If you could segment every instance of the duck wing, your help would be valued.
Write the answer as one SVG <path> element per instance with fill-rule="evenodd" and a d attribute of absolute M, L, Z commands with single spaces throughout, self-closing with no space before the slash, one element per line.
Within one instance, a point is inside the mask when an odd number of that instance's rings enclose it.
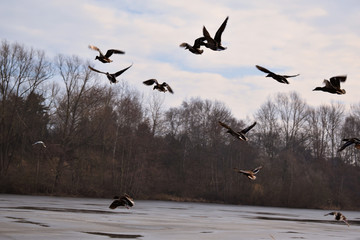
<path fill-rule="evenodd" d="M 297 74 L 295 75 L 283 75 L 283 77 L 288 78 L 296 77 L 300 75 L 301 74 Z"/>
<path fill-rule="evenodd" d="M 205 26 L 203 26 L 203 35 L 205 38 L 208 44 L 216 45 L 214 44 L 216 44 L 215 40 L 211 37 Z"/>
<path fill-rule="evenodd" d="M 173 94 L 174 93 L 172 89 L 168 84 L 164 82 L 164 87 L 166 87 L 166 88 L 169 92 Z"/>
<path fill-rule="evenodd" d="M 119 200 L 117 199 L 113 201 L 109 207 L 110 209 L 114 209 L 118 207 L 119 206 L 123 206 L 123 203 Z"/>
<path fill-rule="evenodd" d="M 347 141 L 339 148 L 338 152 L 339 152 L 343 150 L 349 146 L 355 143 L 354 139 L 343 139 L 343 141 Z"/>
<path fill-rule="evenodd" d="M 149 86 L 154 84 L 154 83 L 158 84 L 158 81 L 155 79 L 150 79 L 142 82 L 146 85 L 150 85 Z"/>
<path fill-rule="evenodd" d="M 263 166 L 260 166 L 258 167 L 253 170 L 253 174 L 257 174 L 260 170 L 262 167 Z"/>
<path fill-rule="evenodd" d="M 276 74 L 267 69 L 261 66 L 257 65 L 256 64 L 256 68 L 261 71 L 265 73 L 272 74 Z"/>
<path fill-rule="evenodd" d="M 106 52 L 105 57 L 108 58 L 113 54 L 125 54 L 125 52 L 120 50 L 114 49 L 110 49 Z"/>
<path fill-rule="evenodd" d="M 226 17 L 226 18 L 222 24 L 217 31 L 214 38 L 215 41 L 220 44 L 221 42 L 221 36 L 227 24 L 228 18 L 230 17 Z"/>
<path fill-rule="evenodd" d="M 226 124 L 220 121 L 218 121 L 221 126 L 227 129 L 232 132 L 236 132 L 234 131 L 233 131 L 231 127 L 230 127 Z"/>
<path fill-rule="evenodd" d="M 132 65 L 132 64 L 126 68 L 123 69 L 115 73 L 114 72 L 115 77 L 119 76 L 120 75 L 130 68 Z"/>
<path fill-rule="evenodd" d="M 254 127 L 257 123 L 258 122 L 254 122 L 253 124 L 242 130 L 241 131 L 242 134 L 245 134 Z"/>
<path fill-rule="evenodd" d="M 332 77 L 330 78 L 330 82 L 335 88 L 340 89 L 340 82 L 345 82 L 347 77 L 346 75 L 341 75 L 343 76 L 338 76 Z"/>
<path fill-rule="evenodd" d="M 98 51 L 101 56 L 105 56 L 104 55 L 98 47 L 91 45 L 88 46 L 88 47 L 93 50 Z"/>
<path fill-rule="evenodd" d="M 206 39 L 205 37 L 200 37 L 198 38 L 194 41 L 193 49 L 194 48 L 199 48 L 202 46 L 200 45 L 205 45 L 204 42 Z"/>
<path fill-rule="evenodd" d="M 88 66 L 90 70 L 91 69 L 93 71 L 104 74 L 106 74 L 106 73 L 93 68 L 90 66 Z"/>

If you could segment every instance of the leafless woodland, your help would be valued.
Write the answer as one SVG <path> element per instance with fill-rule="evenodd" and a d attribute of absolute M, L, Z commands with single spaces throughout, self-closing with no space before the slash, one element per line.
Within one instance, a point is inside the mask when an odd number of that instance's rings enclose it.
<path fill-rule="evenodd" d="M 360 132 L 360 103 L 353 105 L 348 112 L 341 103 L 331 103 L 313 108 L 296 92 L 274 94 L 257 110 L 252 119 L 237 119 L 232 116 L 231 110 L 221 102 L 194 98 L 183 102 L 180 106 L 167 109 L 163 108 L 163 95 L 155 91 L 152 99 L 146 99 L 124 81 L 112 85 L 99 80 L 100 76 L 88 69 L 89 63 L 79 57 L 59 55 L 53 59 L 46 58 L 45 52 L 19 44 L 1 41 L 0 51 L 0 192 L 7 193 L 99 197 L 108 197 L 127 192 L 137 199 L 164 199 L 218 202 L 238 204 L 316 208 L 360 209 L 360 151 L 351 146 L 341 152 L 337 152 L 343 138 L 356 137 Z M 249 142 L 239 141 L 232 137 L 217 123 L 220 119 L 239 131 L 254 120 L 258 123 L 248 134 Z M 233 167 L 251 169 L 263 165 L 256 180 L 252 181 L 233 171 Z M 39 140 L 45 141 L 46 147 L 32 144 Z"/>

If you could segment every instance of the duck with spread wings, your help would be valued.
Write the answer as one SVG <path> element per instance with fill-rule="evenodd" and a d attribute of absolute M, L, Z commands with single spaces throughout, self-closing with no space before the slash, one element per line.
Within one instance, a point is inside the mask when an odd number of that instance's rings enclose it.
<path fill-rule="evenodd" d="M 222 46 L 221 39 L 222 34 L 227 24 L 229 17 L 226 17 L 226 18 L 215 34 L 214 38 L 211 37 L 205 26 L 203 26 L 203 35 L 205 38 L 206 42 L 204 42 L 204 46 L 212 50 L 217 51 L 221 51 L 226 49 L 226 47 Z"/>
<path fill-rule="evenodd" d="M 270 77 L 281 83 L 289 84 L 287 78 L 291 78 L 294 77 L 299 76 L 299 74 L 293 75 L 280 75 L 273 72 L 261 66 L 257 65 L 256 64 L 256 68 L 265 73 L 267 73 L 266 77 Z"/>
<path fill-rule="evenodd" d="M 223 127 L 227 129 L 227 133 L 228 133 L 236 138 L 240 140 L 247 141 L 248 141 L 248 138 L 244 135 L 253 128 L 256 124 L 256 122 L 255 122 L 251 125 L 242 130 L 237 132 L 232 129 L 231 127 L 224 123 L 220 121 L 219 120 L 219 124 Z"/>
<path fill-rule="evenodd" d="M 110 82 L 111 83 L 117 83 L 116 77 L 120 76 L 123 73 L 127 70 L 132 66 L 132 64 L 126 68 L 119 71 L 115 73 L 110 74 L 110 73 L 107 72 L 103 72 L 93 68 L 94 67 L 88 66 L 92 71 L 94 71 L 100 73 L 105 74 Z"/>
<path fill-rule="evenodd" d="M 91 49 L 99 52 L 99 56 L 97 56 L 96 55 L 95 60 L 98 60 L 103 63 L 109 63 L 113 61 L 109 58 L 114 54 L 125 54 L 125 52 L 120 50 L 115 49 L 111 49 L 107 50 L 106 54 L 103 54 L 99 48 L 95 46 L 91 45 L 89 45 L 90 50 Z"/>
<path fill-rule="evenodd" d="M 326 85 L 323 87 L 317 87 L 312 91 L 322 91 L 327 92 L 333 94 L 337 94 L 342 95 L 346 93 L 345 89 L 341 89 L 340 83 L 346 81 L 347 77 L 346 75 L 343 75 L 339 76 L 335 76 L 330 78 L 330 81 L 325 79 L 323 82 Z"/>
<path fill-rule="evenodd" d="M 155 89 L 161 92 L 162 92 L 166 93 L 164 92 L 168 91 L 173 94 L 174 93 L 171 87 L 165 82 L 164 82 L 160 84 L 157 80 L 158 79 L 150 79 L 143 82 L 146 85 L 150 86 L 154 84 L 156 85 L 153 88 L 154 91 Z"/>

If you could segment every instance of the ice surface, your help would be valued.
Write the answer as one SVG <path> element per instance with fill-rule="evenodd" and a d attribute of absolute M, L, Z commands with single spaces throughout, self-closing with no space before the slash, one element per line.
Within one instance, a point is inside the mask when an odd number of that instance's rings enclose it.
<path fill-rule="evenodd" d="M 332 216 L 323 216 L 330 211 L 322 210 L 279 208 L 196 203 L 184 203 L 161 201 L 135 201 L 135 205 L 132 209 L 120 208 L 113 210 L 108 208 L 113 199 L 70 198 L 14 195 L 0 195 L 0 239 L 52 240 L 81 239 L 133 239 L 156 240 L 160 239 L 173 240 L 190 239 L 194 240 L 201 239 L 211 240 L 244 239 L 248 240 L 259 239 L 343 239 L 360 240 L 360 213 L 353 211 L 341 211 L 349 220 L 350 228 L 345 223 L 335 221 Z"/>

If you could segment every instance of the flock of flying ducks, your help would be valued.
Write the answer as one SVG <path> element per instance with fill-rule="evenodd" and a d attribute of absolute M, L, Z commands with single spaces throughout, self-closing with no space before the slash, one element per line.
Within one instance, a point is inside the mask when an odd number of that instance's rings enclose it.
<path fill-rule="evenodd" d="M 215 34 L 213 39 L 204 25 L 203 28 L 203 35 L 195 40 L 193 45 L 184 42 L 180 44 L 180 47 L 184 48 L 194 54 L 201 55 L 204 51 L 201 47 L 203 46 L 214 51 L 222 51 L 226 49 L 226 47 L 222 46 L 221 39 L 222 34 L 227 24 L 229 17 L 226 18 Z M 345 75 L 331 77 L 330 80 L 324 80 L 324 87 L 317 87 L 312 91 L 322 91 L 334 94 L 344 94 L 347 92 L 343 89 L 341 89 L 340 83 L 346 81 L 347 76 Z M 89 48 L 99 53 L 99 55 L 94 58 L 103 63 L 110 63 L 114 61 L 109 58 L 114 54 L 125 54 L 125 52 L 117 49 L 108 49 L 105 55 L 98 47 L 89 44 Z M 226 129 L 228 133 L 237 139 L 243 141 L 249 141 L 245 134 L 249 131 L 256 125 L 256 122 L 242 130 L 236 131 L 226 124 L 220 121 L 219 124 Z M 127 193 L 122 196 L 115 196 L 113 201 L 109 207 L 110 209 L 114 209 L 120 206 L 124 206 L 127 208 L 133 207 L 135 204 L 133 199 Z M 270 77 L 281 83 L 289 84 L 287 79 L 299 76 L 299 74 L 293 75 L 283 75 L 277 74 L 261 66 L 256 65 L 257 69 L 267 74 L 266 77 Z M 155 79 L 150 79 L 142 82 L 144 84 L 149 86 L 154 85 L 153 89 L 162 92 L 168 92 L 173 94 L 174 92 L 170 86 L 166 82 L 160 83 Z M 132 63 L 131 65 L 117 72 L 111 74 L 107 72 L 100 71 L 90 66 L 87 67 L 93 71 L 106 75 L 110 83 L 117 83 L 118 82 L 116 78 L 132 67 Z M 252 170 L 245 170 L 234 168 L 236 172 L 243 174 L 251 180 L 256 180 L 256 175 L 263 166 L 259 166 Z M 360 149 L 360 139 L 356 138 L 342 139 L 345 143 L 339 148 L 338 153 L 347 147 L 354 144 L 355 148 Z M 349 225 L 345 216 L 339 212 L 331 212 L 324 215 L 334 215 L 335 219 L 343 221 L 349 226 Z M 42 145 L 45 149 L 46 145 L 43 141 L 37 141 L 32 145 Z"/>

